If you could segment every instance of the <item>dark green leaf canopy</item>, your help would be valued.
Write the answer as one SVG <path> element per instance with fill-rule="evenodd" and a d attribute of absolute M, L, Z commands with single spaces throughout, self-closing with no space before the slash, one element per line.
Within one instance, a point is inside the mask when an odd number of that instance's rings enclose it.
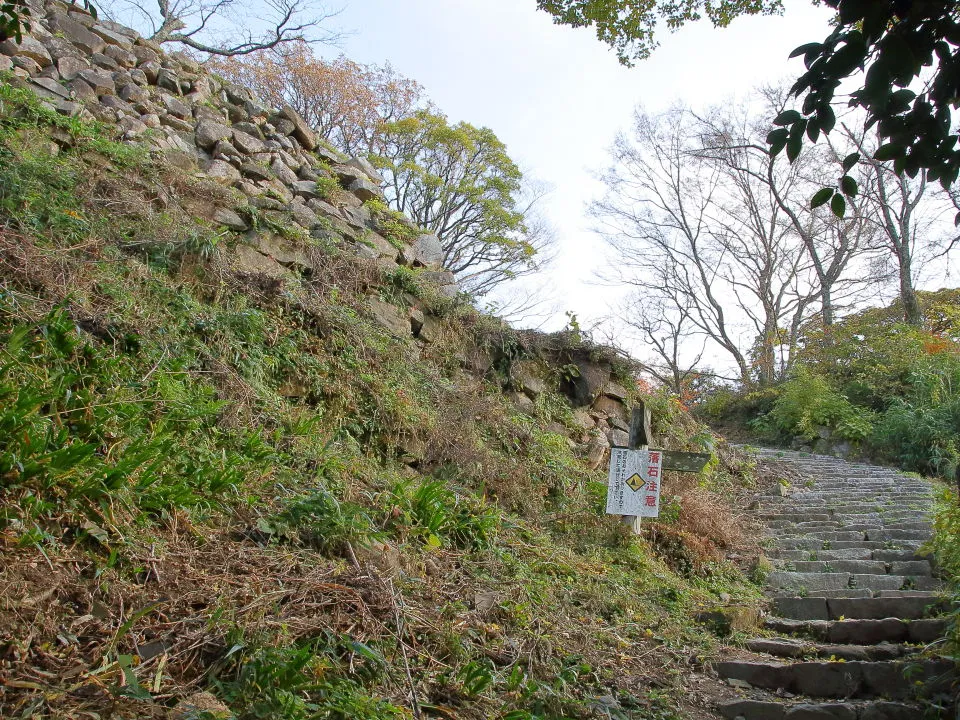
<path fill-rule="evenodd" d="M 780 13 L 783 7 L 782 0 L 673 0 L 662 2 L 655 0 L 538 0 L 538 7 L 554 16 L 555 22 L 576 27 L 593 27 L 599 39 L 615 49 L 621 62 L 630 66 L 635 60 L 647 58 L 657 45 L 653 31 L 663 22 L 671 29 L 676 29 L 687 23 L 706 17 L 717 27 L 725 27 L 737 16 L 744 15 Z"/>
<path fill-rule="evenodd" d="M 791 161 L 799 155 L 805 140 L 815 142 L 822 133 L 830 133 L 836 122 L 834 106 L 842 83 L 855 76 L 860 82 L 848 96 L 850 106 L 862 108 L 884 143 L 876 159 L 893 160 L 896 171 L 915 176 L 922 171 L 945 187 L 954 183 L 960 174 L 960 137 L 953 125 L 953 113 L 960 105 L 960 4 L 954 0 L 820 0 L 837 13 L 833 31 L 821 42 L 809 42 L 795 49 L 790 57 L 803 57 L 806 70 L 793 85 L 793 92 L 803 99 L 800 113 L 783 113 L 775 123 L 787 132 L 773 131 L 767 139 L 774 155 L 786 149 Z M 598 38 L 612 46 L 624 64 L 647 57 L 656 46 L 653 30 L 662 22 L 672 29 L 705 16 L 718 26 L 725 26 L 738 15 L 780 13 L 783 4 L 775 0 L 538 0 L 538 7 L 554 16 L 555 21 L 573 27 L 595 27 Z"/>

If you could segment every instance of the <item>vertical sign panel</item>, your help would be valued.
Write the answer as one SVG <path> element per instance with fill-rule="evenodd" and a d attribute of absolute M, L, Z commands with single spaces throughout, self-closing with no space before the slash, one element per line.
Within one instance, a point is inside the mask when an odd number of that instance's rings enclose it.
<path fill-rule="evenodd" d="M 633 450 L 622 448 L 612 448 L 611 452 L 606 513 L 610 514 L 646 517 L 657 517 L 659 513 L 659 505 L 663 457 L 661 451 Z"/>

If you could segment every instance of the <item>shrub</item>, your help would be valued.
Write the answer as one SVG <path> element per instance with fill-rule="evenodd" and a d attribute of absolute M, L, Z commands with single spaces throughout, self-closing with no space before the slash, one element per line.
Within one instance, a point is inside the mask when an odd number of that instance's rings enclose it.
<path fill-rule="evenodd" d="M 853 405 L 848 399 L 832 388 L 825 378 L 801 367 L 782 387 L 780 394 L 774 403 L 772 410 L 760 419 L 761 427 L 765 426 L 788 436 L 801 436 L 809 440 L 816 438 L 820 427 L 828 427 L 840 438 L 858 441 L 868 436 L 874 424 L 871 411 Z"/>
<path fill-rule="evenodd" d="M 869 440 L 870 447 L 880 456 L 898 463 L 905 468 L 925 473 L 952 477 L 960 464 L 960 358 L 951 354 L 929 356 L 910 375 L 907 381 L 906 397 L 896 398 L 880 420 Z"/>
<path fill-rule="evenodd" d="M 393 509 L 390 524 L 395 532 L 409 532 L 420 538 L 429 546 L 440 547 L 446 544 L 459 549 L 478 550 L 489 548 L 493 543 L 499 522 L 499 516 L 495 509 L 476 499 L 458 496 L 442 479 L 428 479 L 415 486 L 411 481 L 401 481 L 390 492 L 390 498 Z"/>
<path fill-rule="evenodd" d="M 214 683 L 220 694 L 233 709 L 238 720 L 313 720 L 320 717 L 329 720 L 382 720 L 407 717 L 406 713 L 388 702 L 374 697 L 365 686 L 381 675 L 386 662 L 374 649 L 345 637 L 337 638 L 329 633 L 311 641 L 279 648 L 262 648 L 239 653 L 239 658 Z"/>
<path fill-rule="evenodd" d="M 338 501 L 334 495 L 321 488 L 311 494 L 291 501 L 283 511 L 271 517 L 261 519 L 257 524 L 258 529 L 272 537 L 287 540 L 311 547 L 328 554 L 342 554 L 348 544 L 366 545 L 377 539 L 379 535 L 364 508 L 348 501 Z"/>

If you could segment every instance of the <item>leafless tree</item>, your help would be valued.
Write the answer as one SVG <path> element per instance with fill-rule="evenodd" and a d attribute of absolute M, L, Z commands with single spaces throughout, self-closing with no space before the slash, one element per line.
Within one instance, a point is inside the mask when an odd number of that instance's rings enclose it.
<path fill-rule="evenodd" d="M 704 351 L 704 343 L 701 336 L 700 350 L 691 356 L 684 349 L 695 337 L 696 329 L 691 319 L 691 308 L 685 304 L 683 298 L 671 298 L 644 293 L 635 295 L 619 319 L 627 328 L 635 333 L 640 344 L 646 351 L 640 361 L 647 372 L 676 395 L 683 396 L 685 387 L 693 377 L 698 375 Z"/>
<path fill-rule="evenodd" d="M 950 222 L 957 207 L 955 195 L 942 189 L 938 184 L 928 182 L 925 171 L 920 171 L 913 179 L 902 172 L 897 172 L 891 163 L 878 161 L 873 156 L 877 146 L 875 136 L 863 128 L 844 124 L 844 136 L 863 158 L 865 170 L 860 179 L 860 188 L 869 209 L 868 217 L 887 251 L 887 258 L 893 262 L 905 322 L 916 325 L 922 324 L 924 317 L 915 291 L 919 267 L 930 260 L 943 258 L 960 243 L 960 236 Z"/>
<path fill-rule="evenodd" d="M 819 188 L 832 183 L 842 174 L 841 159 L 832 145 L 818 146 L 805 153 L 784 172 L 788 161 L 781 156 L 769 159 L 766 144 L 758 141 L 769 127 L 769 120 L 789 108 L 790 94 L 784 87 L 771 86 L 761 89 L 757 95 L 761 101 L 758 112 L 723 110 L 703 119 L 706 151 L 722 162 L 735 167 L 736 172 L 749 174 L 755 182 L 766 186 L 785 219 L 801 242 L 815 274 L 823 325 L 830 326 L 835 322 L 838 302 L 851 299 L 865 283 L 847 272 L 850 264 L 874 250 L 875 230 L 866 217 L 868 203 L 864 195 L 850 199 L 846 218 L 837 218 L 827 207 L 811 208 L 809 199 Z"/>
<path fill-rule="evenodd" d="M 217 56 L 239 56 L 275 48 L 286 43 L 296 41 L 333 43 L 342 35 L 323 26 L 336 14 L 309 0 L 263 0 L 259 2 L 244 0 L 157 0 L 155 6 L 146 0 L 112 0 L 101 7 L 105 15 L 139 29 L 150 39 L 158 43 L 177 43 L 199 52 Z"/>
<path fill-rule="evenodd" d="M 714 128 L 685 108 L 679 107 L 656 117 L 637 112 L 632 135 L 618 137 L 613 150 L 614 165 L 602 176 L 609 192 L 591 208 L 615 254 L 619 279 L 669 299 L 675 312 L 686 312 L 693 326 L 731 356 L 744 385 L 772 382 L 791 358 L 789 351 L 777 357 L 778 348 L 791 344 L 819 291 L 801 244 L 767 182 L 769 154 L 753 151 L 731 137 L 719 144 Z M 775 180 L 781 193 L 788 194 L 797 181 L 795 170 L 787 166 L 775 168 Z M 751 341 L 739 339 L 745 329 Z"/>

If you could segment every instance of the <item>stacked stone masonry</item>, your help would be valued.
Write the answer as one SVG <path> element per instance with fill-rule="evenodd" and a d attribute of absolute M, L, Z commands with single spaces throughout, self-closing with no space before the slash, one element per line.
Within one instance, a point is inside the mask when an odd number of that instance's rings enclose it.
<path fill-rule="evenodd" d="M 55 0 L 31 0 L 32 30 L 21 42 L 0 42 L 0 70 L 61 115 L 102 122 L 121 141 L 142 147 L 193 177 L 231 189 L 207 212 L 206 219 L 241 237 L 227 257 L 237 273 L 283 283 L 313 271 L 310 252 L 297 240 L 262 228 L 294 224 L 314 242 L 332 242 L 389 271 L 404 266 L 416 269 L 419 277 L 452 298 L 460 292 L 453 274 L 443 268 L 444 251 L 436 235 L 420 232 L 407 217 L 391 215 L 389 220 L 407 225 L 413 242 L 391 240 L 367 201 L 381 200 L 383 179 L 366 159 L 347 157 L 327 146 L 292 107 L 271 108 L 247 89 L 217 78 L 184 52 L 168 53 L 130 28 L 92 16 L 79 7 Z M 610 363 L 577 360 L 578 374 L 563 390 L 573 401 L 579 433 L 555 427 L 595 470 L 604 464 L 611 446 L 628 444 L 627 391 L 612 380 Z M 408 295 L 402 307 L 379 299 L 373 287 L 366 301 L 367 314 L 391 336 L 423 343 L 435 342 L 441 324 Z M 522 371 L 511 396 L 520 410 L 533 414 L 535 399 L 546 389 L 543 368 Z M 489 357 L 484 367 L 467 368 L 481 373 L 489 369 Z M 255 223 L 253 213 L 268 222 Z M 290 383 L 289 393 L 299 390 Z"/>
<path fill-rule="evenodd" d="M 771 635 L 746 641 L 747 657 L 718 663 L 714 670 L 741 693 L 742 698 L 720 704 L 720 713 L 731 720 L 916 720 L 923 718 L 952 717 L 952 686 L 956 678 L 953 662 L 925 650 L 945 634 L 948 621 L 942 616 L 947 607 L 936 571 L 920 548 L 931 535 L 932 489 L 927 481 L 890 469 L 798 452 L 756 450 L 763 459 L 788 463 L 806 479 L 784 491 L 758 497 L 757 511 L 767 528 L 767 546 L 774 568 L 767 578 L 772 613 L 764 623 Z"/>
<path fill-rule="evenodd" d="M 424 232 L 412 243 L 399 247 L 385 238 L 376 216 L 364 203 L 381 197 L 382 179 L 365 159 L 346 157 L 324 145 L 301 116 L 291 106 L 271 109 L 248 90 L 216 78 L 185 53 L 168 53 L 127 27 L 93 17 L 80 8 L 57 1 L 32 5 L 32 31 L 20 43 L 10 40 L 0 44 L 0 72 L 12 72 L 13 82 L 29 89 L 60 114 L 114 125 L 120 140 L 143 145 L 197 178 L 204 178 L 235 189 L 233 207 L 212 207 L 209 219 L 233 231 L 247 234 L 247 244 L 233 258 L 241 269 L 279 279 L 310 269 L 306 255 L 284 238 L 252 231 L 251 211 L 269 218 L 275 212 L 316 238 L 351 246 L 357 253 L 389 268 L 403 265 L 422 268 L 422 277 L 451 296 L 459 292 L 453 275 L 442 268 L 443 252 L 437 237 Z M 343 190 L 328 198 L 323 190 L 333 181 Z M 413 235 L 417 227 L 403 217 Z"/>

